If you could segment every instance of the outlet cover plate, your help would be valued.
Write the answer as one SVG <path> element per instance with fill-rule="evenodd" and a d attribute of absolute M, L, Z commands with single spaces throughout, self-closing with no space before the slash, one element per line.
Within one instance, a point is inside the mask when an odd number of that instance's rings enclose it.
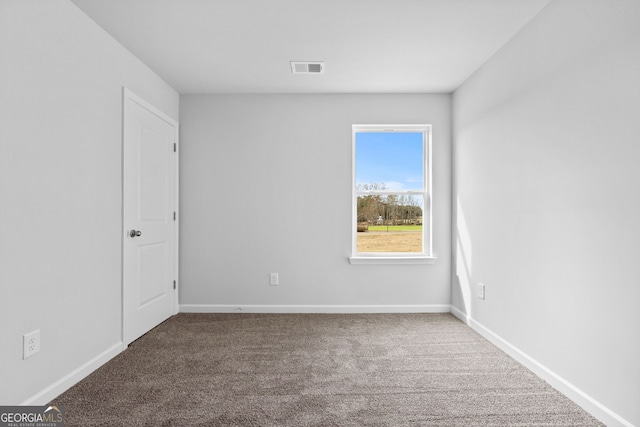
<path fill-rule="evenodd" d="M 278 273 L 270 273 L 270 285 L 275 286 L 279 285 L 279 278 Z"/>
<path fill-rule="evenodd" d="M 27 359 L 40 351 L 40 329 L 26 334 L 23 337 L 23 359 Z"/>
<path fill-rule="evenodd" d="M 478 298 L 482 300 L 485 300 L 485 285 L 481 283 L 478 283 Z"/>

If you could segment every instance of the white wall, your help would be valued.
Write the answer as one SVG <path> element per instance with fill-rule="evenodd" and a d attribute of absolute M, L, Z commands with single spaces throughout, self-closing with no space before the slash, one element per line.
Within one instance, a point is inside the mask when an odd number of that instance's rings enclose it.
<path fill-rule="evenodd" d="M 181 226 L 180 299 L 182 310 L 232 310 L 240 306 L 245 310 L 326 310 L 328 306 L 359 306 L 354 310 L 364 310 L 383 304 L 382 310 L 403 310 L 412 305 L 434 305 L 446 310 L 450 300 L 450 107 L 451 95 L 189 95 L 180 97 L 181 147 Z M 433 123 L 434 189 L 434 250 L 439 259 L 435 265 L 349 265 L 351 246 L 351 125 L 370 123 Z M 279 272 L 281 285 L 269 287 L 268 276 L 270 272 Z"/>
<path fill-rule="evenodd" d="M 453 95 L 456 228 L 456 264 L 452 300 L 455 307 L 471 316 L 473 320 L 528 356 L 587 395 L 580 398 L 612 425 L 626 421 L 640 426 L 640 271 L 638 267 L 640 252 L 640 2 L 633 0 L 555 0 Z M 477 282 L 486 283 L 486 301 L 479 300 L 475 294 Z"/>
<path fill-rule="evenodd" d="M 16 0 L 0 2 L 0 139 L 1 145 L 0 166 L 0 346 L 0 404 L 44 403 L 96 364 L 118 352 L 121 347 L 121 157 L 122 86 L 126 86 L 177 120 L 179 103 L 178 94 L 95 24 L 74 5 L 66 0 Z M 22 360 L 22 335 L 36 329 L 41 331 L 41 352 L 26 360 Z"/>

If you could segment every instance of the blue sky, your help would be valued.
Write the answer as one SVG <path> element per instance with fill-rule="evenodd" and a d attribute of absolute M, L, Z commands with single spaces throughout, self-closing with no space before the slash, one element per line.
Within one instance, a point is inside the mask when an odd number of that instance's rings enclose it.
<path fill-rule="evenodd" d="M 404 133 L 396 132 L 361 132 L 356 134 L 356 185 L 385 182 L 387 190 L 421 190 L 423 175 L 423 134 L 419 132 Z"/>

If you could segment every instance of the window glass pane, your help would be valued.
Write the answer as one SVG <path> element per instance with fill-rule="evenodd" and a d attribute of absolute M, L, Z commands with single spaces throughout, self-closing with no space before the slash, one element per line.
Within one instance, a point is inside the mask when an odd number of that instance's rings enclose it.
<path fill-rule="evenodd" d="M 423 132 L 357 132 L 356 137 L 356 166 L 356 185 L 358 189 L 393 190 L 424 190 Z"/>
<path fill-rule="evenodd" d="M 413 195 L 369 195 L 357 197 L 357 220 L 356 251 L 360 253 L 365 252 L 423 252 L 423 236 L 422 229 L 423 225 L 424 197 Z"/>

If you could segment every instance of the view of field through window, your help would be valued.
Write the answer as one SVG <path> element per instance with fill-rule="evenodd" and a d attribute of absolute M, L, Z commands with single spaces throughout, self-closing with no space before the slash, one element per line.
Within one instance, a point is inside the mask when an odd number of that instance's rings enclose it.
<path fill-rule="evenodd" d="M 422 132 L 357 132 L 355 140 L 355 168 L 357 201 L 357 219 L 356 250 L 360 253 L 396 253 L 423 253 L 423 228 L 424 188 L 424 140 Z"/>

